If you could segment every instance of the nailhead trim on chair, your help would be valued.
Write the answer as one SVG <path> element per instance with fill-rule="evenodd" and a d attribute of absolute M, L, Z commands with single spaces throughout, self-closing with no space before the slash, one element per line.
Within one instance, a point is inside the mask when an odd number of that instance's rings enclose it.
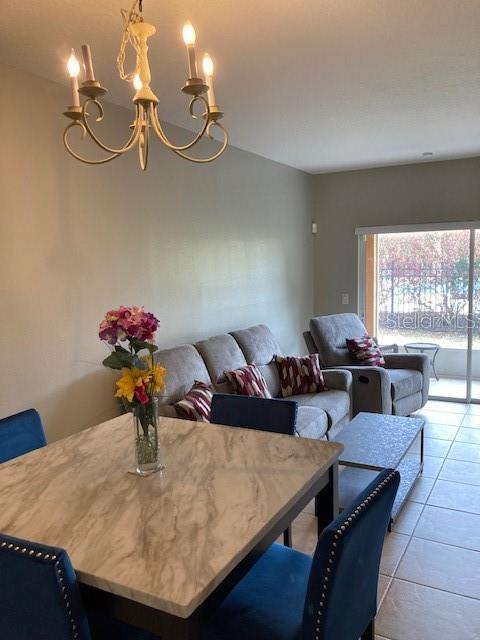
<path fill-rule="evenodd" d="M 72 639 L 77 640 L 78 637 L 77 626 L 76 626 L 66 588 L 64 584 L 64 577 L 60 567 L 60 563 L 56 555 L 46 554 L 27 547 L 22 547 L 6 541 L 0 538 L 0 549 L 3 549 L 15 552 L 19 554 L 34 556 L 39 559 L 45 560 L 49 564 L 54 563 L 54 567 L 61 590 L 62 591 L 68 616 L 72 627 Z"/>
<path fill-rule="evenodd" d="M 397 472 L 394 471 L 381 482 L 378 486 L 355 510 L 352 515 L 347 518 L 344 522 L 337 530 L 334 536 L 334 541 L 338 540 L 344 535 L 348 528 L 366 507 L 391 481 Z M 327 590 L 328 588 L 329 576 L 325 575 L 322 588 L 321 599 L 317 613 L 315 632 L 315 640 L 319 640 L 323 611 L 325 604 L 322 600 L 326 600 L 328 594 Z M 335 548 L 330 551 L 329 565 L 333 564 L 336 553 Z M 331 567 L 327 566 L 326 570 L 327 574 L 331 574 Z M 337 542 L 333 542 L 332 546 L 337 548 Z"/>

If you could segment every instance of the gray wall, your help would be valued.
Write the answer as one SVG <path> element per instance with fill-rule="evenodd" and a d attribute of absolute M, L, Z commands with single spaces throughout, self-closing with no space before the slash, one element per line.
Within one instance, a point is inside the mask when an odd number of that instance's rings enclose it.
<path fill-rule="evenodd" d="M 315 315 L 357 311 L 357 241 L 354 228 L 361 226 L 392 225 L 480 219 L 480 158 L 327 174 L 316 175 L 316 220 L 318 224 L 318 233 L 315 240 L 315 302 Z M 350 305 L 342 305 L 341 293 L 349 293 Z"/>
<path fill-rule="evenodd" d="M 68 99 L 68 88 L 0 65 L 0 138 L 3 144 L 0 159 L 0 253 L 3 267 L 0 282 L 1 331 L 0 346 L 2 372 L 0 388 L 0 417 L 34 405 L 41 413 L 51 440 L 113 416 L 117 410 L 112 395 L 114 376 L 100 364 L 107 351 L 97 338 L 97 324 L 106 310 L 120 304 L 142 304 L 162 320 L 157 342 L 163 348 L 261 322 L 269 324 L 286 353 L 304 352 L 301 333 L 313 311 L 313 240 L 309 229 L 313 213 L 314 177 L 231 147 L 214 165 L 198 166 L 181 160 L 153 141 L 148 172 L 140 172 L 136 152 L 99 168 L 84 165 L 67 156 L 61 139 L 66 120 L 61 114 Z M 128 131 L 132 112 L 107 105 L 105 126 L 110 144 L 119 144 Z"/>

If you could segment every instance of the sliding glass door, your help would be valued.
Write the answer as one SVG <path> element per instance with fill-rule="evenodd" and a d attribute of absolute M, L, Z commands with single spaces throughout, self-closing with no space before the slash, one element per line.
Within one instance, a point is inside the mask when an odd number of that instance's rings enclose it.
<path fill-rule="evenodd" d="M 480 400 L 480 237 L 476 243 L 477 229 L 412 229 L 408 231 L 360 234 L 360 272 L 359 291 L 360 311 L 369 332 L 377 336 L 380 346 L 389 351 L 424 353 L 429 357 L 431 364 L 430 397 L 461 401 Z"/>
<path fill-rule="evenodd" d="M 471 320 L 472 330 L 471 374 L 471 399 L 480 403 L 480 230 L 476 229 L 474 232 L 474 248 L 473 246 L 474 258 L 472 268 L 473 272 L 472 283 L 472 316 Z"/>

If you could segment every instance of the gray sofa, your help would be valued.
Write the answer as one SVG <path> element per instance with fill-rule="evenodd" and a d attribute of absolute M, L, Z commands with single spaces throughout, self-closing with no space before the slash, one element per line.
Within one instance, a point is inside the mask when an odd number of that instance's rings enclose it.
<path fill-rule="evenodd" d="M 257 364 L 265 379 L 271 395 L 275 398 L 280 392 L 280 383 L 276 365 L 273 359 L 274 355 L 281 354 L 280 347 L 268 327 L 264 325 L 257 325 L 249 328 L 215 336 L 192 345 L 187 344 L 157 352 L 156 359 L 167 368 L 166 392 L 160 399 L 160 414 L 166 416 L 176 416 L 173 404 L 183 398 L 197 379 L 211 385 L 218 392 L 233 393 L 223 371 L 236 369 L 251 363 Z M 345 370 L 330 370 L 323 372 L 328 391 L 320 393 L 291 396 L 298 404 L 297 432 L 300 436 L 312 438 L 323 438 L 338 432 L 350 419 L 352 374 Z"/>
<path fill-rule="evenodd" d="M 322 367 L 346 367 L 353 375 L 352 400 L 353 416 L 362 411 L 407 416 L 424 406 L 428 399 L 430 371 L 428 357 L 423 354 L 384 354 L 386 368 L 373 366 L 359 366 L 358 361 L 351 355 L 346 346 L 346 339 L 367 334 L 366 329 L 357 314 L 347 313 L 313 318 L 310 322 L 310 331 L 304 334 L 309 352 L 319 352 Z"/>

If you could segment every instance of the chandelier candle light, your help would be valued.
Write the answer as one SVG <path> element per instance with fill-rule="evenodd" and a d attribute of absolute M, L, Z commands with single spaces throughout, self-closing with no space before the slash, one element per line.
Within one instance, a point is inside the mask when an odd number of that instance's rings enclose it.
<path fill-rule="evenodd" d="M 79 88 L 80 65 L 73 49 L 67 64 L 67 70 L 71 80 L 72 101 L 63 114 L 73 121 L 66 127 L 63 138 L 66 149 L 75 158 L 88 164 L 101 164 L 111 161 L 138 145 L 140 165 L 143 170 L 147 168 L 150 132 L 151 128 L 164 145 L 182 158 L 198 163 L 206 163 L 217 159 L 225 150 L 228 144 L 228 132 L 219 121 L 224 116 L 216 101 L 213 86 L 213 61 L 208 54 L 204 54 L 202 67 L 205 78 L 199 76 L 196 53 L 196 32 L 190 21 L 184 25 L 182 33 L 188 56 L 188 77 L 181 91 L 191 97 L 189 111 L 192 118 L 204 120 L 200 129 L 189 142 L 183 145 L 176 145 L 171 142 L 163 130 L 157 110 L 158 99 L 150 87 L 151 75 L 148 57 L 148 38 L 156 33 L 155 26 L 144 21 L 142 11 L 142 0 L 135 0 L 129 12 L 122 10 L 125 25 L 117 61 L 117 67 L 121 79 L 131 83 L 135 92 L 133 99 L 135 107 L 135 118 L 129 138 L 122 148 L 113 148 L 103 143 L 92 129 L 89 118 L 88 108 L 94 106 L 98 112 L 96 122 L 103 120 L 103 107 L 98 99 L 108 91 L 95 78 L 90 45 L 82 45 L 85 79 Z M 88 159 L 81 156 L 72 149 L 69 140 L 69 133 L 76 127 L 80 127 L 83 139 L 87 134 L 98 147 L 109 154 L 105 158 Z M 214 140 L 213 133 L 215 127 L 221 134 L 222 138 L 216 151 L 208 157 L 195 157 L 186 153 L 206 136 Z M 125 73 L 124 66 L 127 44 L 132 47 L 136 55 L 136 66 L 133 72 Z M 80 96 L 86 98 L 81 105 Z"/>

